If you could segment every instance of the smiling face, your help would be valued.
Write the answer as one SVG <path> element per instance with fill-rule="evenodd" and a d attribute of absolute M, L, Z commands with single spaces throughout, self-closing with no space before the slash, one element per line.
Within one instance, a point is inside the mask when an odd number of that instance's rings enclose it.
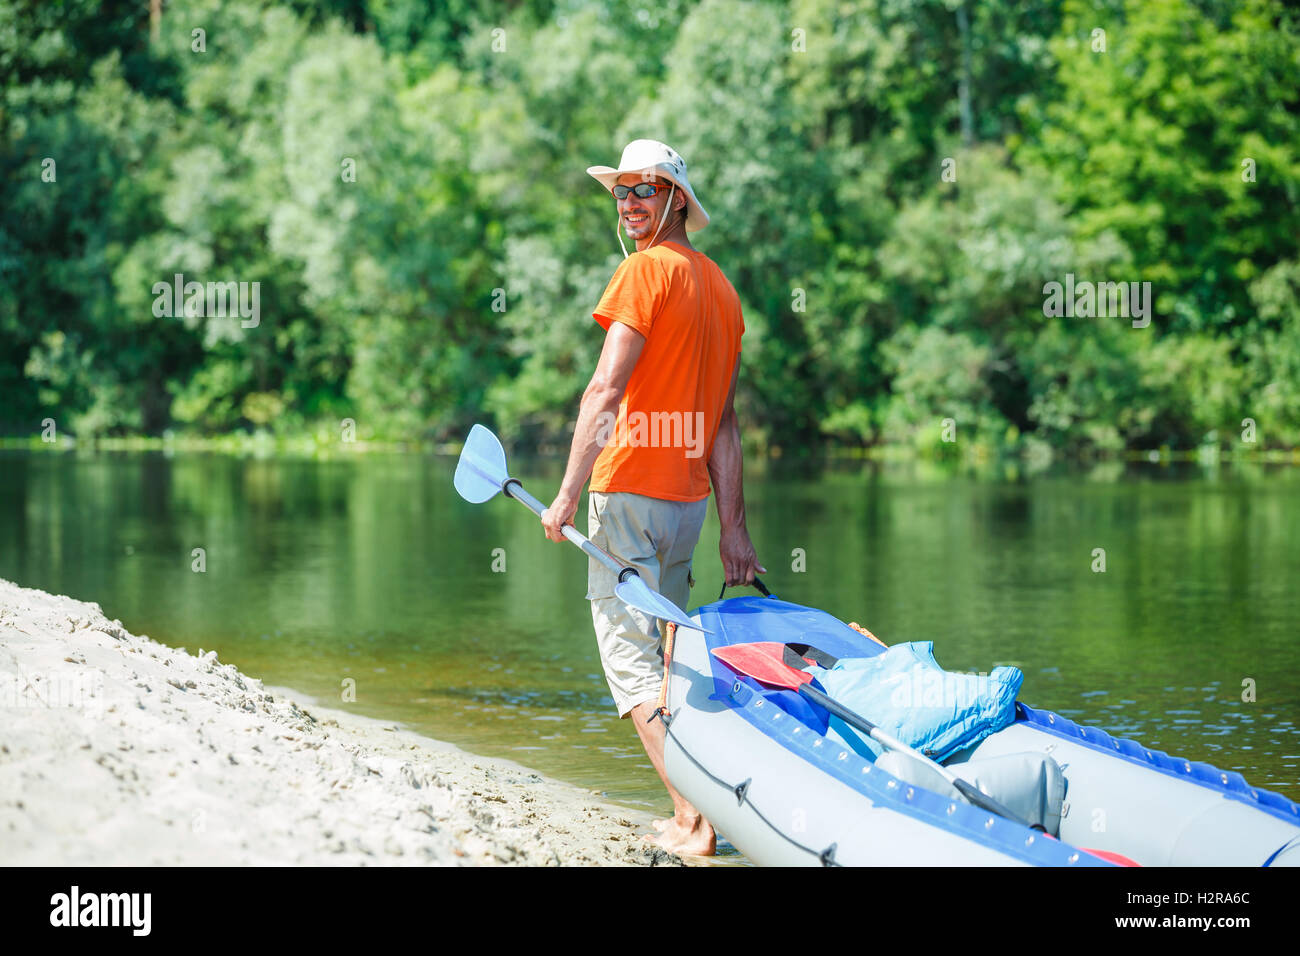
<path fill-rule="evenodd" d="M 673 192 L 673 209 L 684 210 L 686 205 L 686 195 L 679 189 L 673 191 L 671 182 L 659 177 L 649 180 L 663 186 L 654 196 L 643 199 L 630 192 L 623 200 L 616 200 L 620 221 L 626 230 L 628 237 L 638 244 L 639 250 L 643 241 L 648 243 L 659 227 L 660 219 L 665 213 L 670 192 Z M 645 181 L 640 174 L 629 173 L 618 177 L 617 184 L 631 187 Z M 658 232 L 661 239 L 672 229 L 671 224 L 667 224 Z"/>

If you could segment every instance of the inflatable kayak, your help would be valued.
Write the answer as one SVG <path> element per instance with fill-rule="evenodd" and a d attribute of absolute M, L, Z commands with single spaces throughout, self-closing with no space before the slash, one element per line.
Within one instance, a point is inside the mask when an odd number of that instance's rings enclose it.
<path fill-rule="evenodd" d="M 718 647 L 762 642 L 814 646 L 833 658 L 852 660 L 886 653 L 883 645 L 824 612 L 768 597 L 738 597 L 700 607 L 691 615 L 709 634 L 683 628 L 676 632 L 668 679 L 665 760 L 669 780 L 738 849 L 759 865 L 967 865 L 1110 866 L 1119 862 L 1150 866 L 1300 866 L 1300 806 L 1282 795 L 1250 786 L 1240 774 L 1172 756 L 1015 701 L 1014 720 L 945 760 L 943 766 L 1015 812 L 1015 821 L 969 803 L 927 762 L 884 747 L 880 755 L 847 745 L 827 730 L 826 716 L 795 693 L 740 674 L 710 653 Z"/>

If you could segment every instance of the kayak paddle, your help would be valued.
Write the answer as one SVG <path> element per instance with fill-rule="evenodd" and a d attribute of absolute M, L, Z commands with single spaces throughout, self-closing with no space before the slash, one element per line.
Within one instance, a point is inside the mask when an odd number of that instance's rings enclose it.
<path fill-rule="evenodd" d="M 500 492 L 519 501 L 540 517 L 545 510 L 545 506 L 525 490 L 519 480 L 508 476 L 504 449 L 495 435 L 484 426 L 475 423 L 463 447 L 454 476 L 454 486 L 463 499 L 474 504 L 486 502 Z M 672 622 L 679 626 L 707 632 L 670 601 L 650 588 L 641 578 L 635 568 L 621 565 L 618 561 L 583 535 L 571 523 L 562 527 L 563 535 L 590 557 L 602 563 L 617 575 L 615 595 L 627 605 L 652 617 Z"/>
<path fill-rule="evenodd" d="M 1022 825 L 1029 826 L 1023 819 L 937 762 L 888 734 L 877 726 L 810 685 L 813 675 L 787 663 L 787 645 L 775 642 L 754 642 L 714 648 L 711 653 L 738 673 L 751 677 L 763 683 L 796 691 L 887 748 L 905 753 L 926 764 L 936 771 L 974 805 Z M 798 656 L 792 649 L 789 654 Z"/>

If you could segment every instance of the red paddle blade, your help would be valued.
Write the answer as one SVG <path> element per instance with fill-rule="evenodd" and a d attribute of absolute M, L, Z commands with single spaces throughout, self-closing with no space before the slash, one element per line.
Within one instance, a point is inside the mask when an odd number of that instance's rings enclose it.
<path fill-rule="evenodd" d="M 802 684 L 811 682 L 812 678 L 810 674 L 787 665 L 784 661 L 785 644 L 773 642 L 755 642 L 714 648 L 711 653 L 738 673 L 748 676 L 767 684 L 794 690 Z"/>

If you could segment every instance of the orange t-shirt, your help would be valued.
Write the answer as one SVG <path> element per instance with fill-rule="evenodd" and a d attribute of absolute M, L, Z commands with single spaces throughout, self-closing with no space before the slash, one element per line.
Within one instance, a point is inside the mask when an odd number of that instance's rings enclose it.
<path fill-rule="evenodd" d="M 612 321 L 627 324 L 647 339 L 618 410 L 617 422 L 602 422 L 601 436 L 607 443 L 595 463 L 590 488 L 601 493 L 630 492 L 662 499 L 692 501 L 708 498 L 710 487 L 707 466 L 740 351 L 744 327 L 739 297 L 719 268 L 704 254 L 672 242 L 628 255 L 611 279 L 592 316 L 607 331 Z"/>

